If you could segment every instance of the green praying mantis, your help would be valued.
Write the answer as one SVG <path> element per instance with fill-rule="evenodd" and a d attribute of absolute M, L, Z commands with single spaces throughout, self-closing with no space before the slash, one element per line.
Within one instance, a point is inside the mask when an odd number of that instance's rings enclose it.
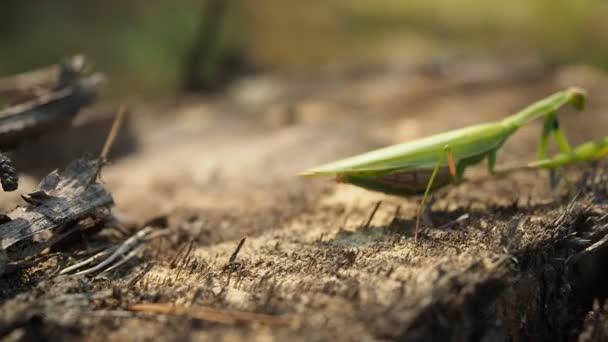
<path fill-rule="evenodd" d="M 500 121 L 475 125 L 434 135 L 420 139 L 383 148 L 307 170 L 299 174 L 305 176 L 335 176 L 338 182 L 348 183 L 371 190 L 396 195 L 423 195 L 417 212 L 415 238 L 419 236 L 420 217 L 425 207 L 425 203 L 430 192 L 451 183 L 458 184 L 462 182 L 466 168 L 479 163 L 486 159 L 489 173 L 494 175 L 497 152 L 514 132 L 527 123 L 538 118 L 545 118 L 538 148 L 538 160 L 525 164 L 523 168 L 555 168 L 586 160 L 599 158 L 608 154 L 608 137 L 590 142 L 571 149 L 565 135 L 558 122 L 557 111 L 562 107 L 569 104 L 579 110 L 583 110 L 587 95 L 584 89 L 572 87 L 547 97 Z M 559 153 L 551 158 L 547 156 L 548 142 L 552 135 L 559 149 Z"/>

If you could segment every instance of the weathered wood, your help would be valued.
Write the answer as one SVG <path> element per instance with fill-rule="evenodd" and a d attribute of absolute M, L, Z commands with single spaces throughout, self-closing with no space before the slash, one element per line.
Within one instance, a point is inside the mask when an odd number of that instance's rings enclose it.
<path fill-rule="evenodd" d="M 36 137 L 54 129 L 68 124 L 83 106 L 89 105 L 94 101 L 103 78 L 100 74 L 84 75 L 87 63 L 83 56 L 79 55 L 64 60 L 61 64 L 0 80 L 0 95 L 8 96 L 11 103 L 18 103 L 0 111 L 0 147 L 2 151 L 15 147 L 20 143 Z M 19 185 L 16 171 L 10 159 L 0 152 L 0 180 L 4 191 L 15 191 Z"/>
<path fill-rule="evenodd" d="M 18 185 L 18 179 L 17 172 L 12 163 L 10 159 L 6 156 L 0 153 L 0 180 L 2 187 L 4 191 L 13 191 L 17 189 Z"/>
<path fill-rule="evenodd" d="M 44 67 L 8 77 L 0 78 L 0 96 L 12 98 L 18 97 L 31 96 L 42 91 L 45 92 L 55 89 L 60 89 L 70 84 L 83 75 L 89 63 L 86 57 L 82 55 L 76 55 L 65 59 L 61 63 Z"/>
<path fill-rule="evenodd" d="M 21 142 L 35 137 L 55 128 L 60 127 L 70 122 L 82 107 L 89 105 L 96 99 L 99 87 L 103 81 L 103 76 L 96 74 L 89 77 L 81 79 L 74 85 L 39 97 L 31 101 L 0 111 L 0 147 L 5 149 L 14 147 Z"/>
<path fill-rule="evenodd" d="M 10 152 L 14 164 L 18 166 L 20 172 L 39 177 L 44 177 L 47 173 L 58 165 L 65 165 L 85 154 L 99 151 L 113 122 L 115 115 L 113 111 L 102 109 L 87 113 L 83 116 L 79 116 L 70 129 L 62 131 L 61 134 L 49 134 L 40 139 L 26 140 Z M 132 116 L 127 116 L 115 142 L 109 157 L 114 162 L 121 158 L 136 152 L 139 144 L 132 121 Z"/>
<path fill-rule="evenodd" d="M 0 232 L 1 248 L 7 249 L 21 241 L 30 237 L 40 232 L 54 229 L 84 218 L 100 209 L 110 207 L 113 203 L 112 197 L 96 179 L 102 163 L 98 158 L 84 158 L 75 161 L 67 167 L 63 175 L 59 175 L 55 170 L 42 180 L 38 190 L 23 197 L 28 204 L 23 207 L 18 207 L 7 215 L 12 220 L 0 225 Z"/>

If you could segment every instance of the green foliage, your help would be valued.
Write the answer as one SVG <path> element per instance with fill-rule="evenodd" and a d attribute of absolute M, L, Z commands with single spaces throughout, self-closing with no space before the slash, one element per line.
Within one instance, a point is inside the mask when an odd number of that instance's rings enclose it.
<path fill-rule="evenodd" d="M 362 63 L 387 59 L 417 61 L 448 54 L 533 54 L 555 61 L 585 62 L 607 67 L 608 45 L 604 44 L 608 31 L 608 3 L 601 0 L 514 0 L 510 1 L 444 0 L 342 0 L 291 2 L 279 0 L 236 1 L 213 53 L 200 72 L 206 77 L 213 78 L 227 51 L 244 46 L 244 54 L 253 64 L 289 68 L 307 68 L 336 63 Z M 108 72 L 112 81 L 110 91 L 116 94 L 127 92 L 153 94 L 175 90 L 178 85 L 184 55 L 192 45 L 200 25 L 202 0 L 86 1 L 67 0 L 50 2 L 6 0 L 0 13 L 0 74 L 8 74 L 52 63 L 69 54 L 82 52 L 95 58 L 98 69 Z"/>

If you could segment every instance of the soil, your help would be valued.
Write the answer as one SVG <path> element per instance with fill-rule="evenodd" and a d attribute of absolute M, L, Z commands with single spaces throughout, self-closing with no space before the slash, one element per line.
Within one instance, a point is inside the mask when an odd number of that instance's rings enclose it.
<path fill-rule="evenodd" d="M 569 108 L 560 112 L 560 122 L 573 144 L 606 135 L 608 97 L 603 96 L 608 77 L 599 71 L 581 67 L 549 67 L 487 61 L 484 68 L 474 69 L 456 66 L 440 72 L 393 66 L 352 71 L 330 70 L 314 75 L 263 74 L 238 81 L 219 95 L 135 105 L 128 129 L 137 139 L 137 148 L 117 146 L 116 156 L 100 176 L 115 201 L 114 214 L 123 221 L 123 228 L 112 226 L 66 240 L 33 266 L 0 277 L 0 335 L 9 340 L 288 340 L 481 340 L 485 341 L 572 340 L 606 336 L 605 313 L 599 303 L 606 297 L 608 281 L 602 270 L 608 261 L 604 238 L 608 230 L 608 165 L 604 162 L 573 166 L 566 171 L 568 181 L 552 188 L 548 171 L 523 171 L 499 177 L 488 177 L 484 165 L 467 171 L 468 182 L 435 192 L 430 226 L 416 242 L 413 237 L 415 211 L 420 197 L 400 198 L 367 191 L 327 179 L 298 178 L 295 174 L 309 167 L 371 149 L 475 123 L 499 119 L 548 94 L 571 85 L 581 85 L 590 91 L 588 106 L 582 113 Z M 153 219 L 160 234 L 138 257 L 102 277 L 56 275 L 58 270 L 74 263 L 98 247 L 122 241 Z M 513 136 L 499 153 L 498 166 L 534 159 L 542 122 L 534 122 Z M 264 315 L 226 320 L 198 312 L 200 308 Z M 21 194 L 34 188 L 39 170 L 22 177 Z M 13 208 L 19 201 L 18 194 L 2 194 L 3 208 Z M 151 305 L 135 312 L 133 305 L 155 303 L 174 310 L 161 312 Z M 47 165 L 47 171 L 64 165 Z M 63 138 L 65 144 L 80 144 Z"/>

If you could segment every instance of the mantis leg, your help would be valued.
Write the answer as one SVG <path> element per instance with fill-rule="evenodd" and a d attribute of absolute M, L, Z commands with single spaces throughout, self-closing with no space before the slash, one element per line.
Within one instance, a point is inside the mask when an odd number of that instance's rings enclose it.
<path fill-rule="evenodd" d="M 487 155 L 487 161 L 488 171 L 490 175 L 493 175 L 495 170 L 496 158 L 496 150 L 491 150 L 493 151 L 489 151 Z"/>
<path fill-rule="evenodd" d="M 549 113 L 545 119 L 538 150 L 538 160 L 547 159 L 547 153 L 549 136 L 552 134 L 561 152 L 570 152 L 571 149 L 566 137 L 564 131 L 560 128 L 556 112 Z"/>
<path fill-rule="evenodd" d="M 424 193 L 423 197 L 419 206 L 416 217 L 415 238 L 417 241 L 419 234 L 420 219 L 425 208 L 425 203 L 428 197 L 434 181 L 437 174 L 442 163 L 443 158 L 439 158 L 434 168 Z M 452 152 L 450 147 L 446 145 L 445 151 L 446 153 L 449 171 L 452 178 L 453 182 L 456 182 L 456 167 Z"/>
<path fill-rule="evenodd" d="M 568 152 L 572 151 L 565 135 L 565 132 L 560 128 L 556 113 L 552 112 L 547 116 L 545 120 L 538 151 L 538 159 L 544 159 L 548 158 L 547 156 L 548 140 L 550 135 L 553 134 L 555 140 L 561 152 Z M 560 178 L 566 179 L 565 174 L 562 167 L 558 167 L 550 170 L 551 182 L 551 187 L 555 188 Z"/>
<path fill-rule="evenodd" d="M 538 160 L 542 160 L 547 158 L 547 152 L 549 137 L 552 130 L 552 126 L 554 125 L 554 120 L 549 117 L 548 116 L 544 122 L 544 124 L 543 129 L 541 134 L 541 138 L 539 143 L 537 156 L 538 155 Z M 550 116 L 552 117 L 554 118 L 554 116 Z"/>
<path fill-rule="evenodd" d="M 568 187 L 571 189 L 573 188 L 570 183 L 565 176 L 565 172 L 563 168 L 561 167 L 557 167 L 555 168 L 549 169 L 550 179 L 550 186 L 552 190 L 554 190 L 562 179 L 564 179 Z"/>
<path fill-rule="evenodd" d="M 422 212 L 421 216 L 421 220 L 423 224 L 428 226 L 432 226 L 434 225 L 431 217 L 432 215 L 431 208 L 434 202 L 434 196 L 430 195 L 428 199 L 424 209 Z"/>

